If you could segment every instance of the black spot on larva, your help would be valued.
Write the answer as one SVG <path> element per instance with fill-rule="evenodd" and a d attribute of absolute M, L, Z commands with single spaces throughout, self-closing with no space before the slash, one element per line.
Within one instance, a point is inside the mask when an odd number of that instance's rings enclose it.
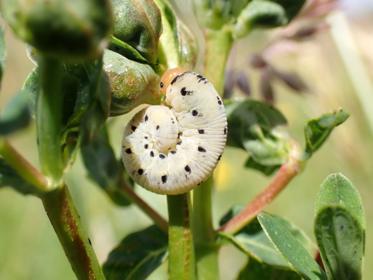
<path fill-rule="evenodd" d="M 182 136 L 182 132 L 179 132 L 177 137 L 180 138 Z"/>
<path fill-rule="evenodd" d="M 167 175 L 162 175 L 164 176 L 161 176 L 162 183 L 166 183 L 167 181 Z"/>
<path fill-rule="evenodd" d="M 137 169 L 139 170 L 137 171 L 139 175 L 142 175 L 144 172 L 144 170 L 140 168 L 141 169 Z"/>
<path fill-rule="evenodd" d="M 184 73 L 180 74 L 174 77 L 170 84 L 173 85 L 178 79 L 184 75 Z"/>
<path fill-rule="evenodd" d="M 198 115 L 198 111 L 196 110 L 192 110 L 192 114 L 193 116 L 197 116 Z"/>
<path fill-rule="evenodd" d="M 184 96 L 189 95 L 194 91 L 190 91 L 186 90 L 186 87 L 182 87 L 180 91 L 181 95 Z"/>
<path fill-rule="evenodd" d="M 199 79 L 198 80 L 199 83 L 203 81 L 206 83 L 207 83 L 207 79 L 200 74 L 198 74 L 195 76 Z"/>
<path fill-rule="evenodd" d="M 217 96 L 218 104 L 221 105 L 222 105 L 222 103 L 221 99 Z"/>
<path fill-rule="evenodd" d="M 156 127 L 157 131 L 160 127 L 158 124 Z"/>
<path fill-rule="evenodd" d="M 164 87 L 164 83 L 162 82 L 160 82 L 160 88 L 163 88 Z"/>
<path fill-rule="evenodd" d="M 147 135 L 146 137 L 145 135 L 144 139 L 148 139 Z"/>
<path fill-rule="evenodd" d="M 148 121 L 148 117 L 149 116 L 145 115 L 145 121 Z"/>
<path fill-rule="evenodd" d="M 135 131 L 137 127 L 133 125 L 131 127 L 132 131 Z"/>
<path fill-rule="evenodd" d="M 219 155 L 217 161 L 219 161 L 221 159 L 222 155 Z"/>
<path fill-rule="evenodd" d="M 131 154 L 132 152 L 130 148 L 126 148 L 128 149 L 125 149 L 125 151 L 127 154 Z"/>
<path fill-rule="evenodd" d="M 198 146 L 198 151 L 201 152 L 206 152 L 206 149 L 200 146 Z"/>
<path fill-rule="evenodd" d="M 146 149 L 148 149 L 148 144 L 145 144 L 144 147 Z"/>
<path fill-rule="evenodd" d="M 204 134 L 205 133 L 204 129 L 198 129 L 198 133 L 200 134 Z"/>
<path fill-rule="evenodd" d="M 154 157 L 154 152 L 152 150 L 150 153 L 151 158 L 152 157 Z"/>
<path fill-rule="evenodd" d="M 163 154 L 159 154 L 159 157 L 162 159 L 166 158 L 165 157 L 165 155 Z"/>
<path fill-rule="evenodd" d="M 182 141 L 178 141 L 180 142 L 177 142 L 177 145 L 181 145 Z"/>
<path fill-rule="evenodd" d="M 172 149 L 171 154 L 176 154 L 176 152 L 177 151 L 173 150 Z"/>
<path fill-rule="evenodd" d="M 225 127 L 223 133 L 224 131 L 224 135 L 228 134 L 227 133 L 227 127 Z"/>
<path fill-rule="evenodd" d="M 190 165 L 186 165 L 184 168 L 186 172 L 191 173 L 191 168 L 188 166 Z"/>
<path fill-rule="evenodd" d="M 89 245 L 92 245 L 92 243 L 89 237 L 88 240 Z"/>

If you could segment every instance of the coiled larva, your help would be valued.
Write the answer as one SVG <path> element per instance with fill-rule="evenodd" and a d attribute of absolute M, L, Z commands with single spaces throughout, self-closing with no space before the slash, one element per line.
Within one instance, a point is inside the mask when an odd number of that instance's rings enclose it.
<path fill-rule="evenodd" d="M 224 149 L 227 131 L 227 121 L 223 103 L 212 84 L 200 74 L 176 68 L 166 72 L 162 78 L 160 85 L 161 91 L 165 96 L 164 105 L 148 106 L 136 114 L 127 125 L 124 132 L 122 144 L 122 156 L 125 167 L 133 179 L 142 186 L 151 191 L 162 194 L 178 194 L 186 192 L 207 179 L 219 160 Z"/>

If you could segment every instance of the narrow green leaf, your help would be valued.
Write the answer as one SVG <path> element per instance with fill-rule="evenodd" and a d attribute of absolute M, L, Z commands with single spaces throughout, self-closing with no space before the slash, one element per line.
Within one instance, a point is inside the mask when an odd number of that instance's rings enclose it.
<path fill-rule="evenodd" d="M 262 213 L 258 215 L 258 219 L 263 229 L 268 237 L 276 248 L 299 275 L 306 279 L 326 279 L 324 273 L 307 250 L 303 246 L 300 241 L 296 239 L 288 228 L 284 220 L 267 213 Z"/>
<path fill-rule="evenodd" d="M 10 187 L 22 194 L 27 195 L 31 194 L 39 196 L 43 193 L 37 188 L 27 182 L 10 166 L 6 163 L 4 159 L 0 157 L 0 189 L 3 187 Z"/>
<path fill-rule="evenodd" d="M 238 276 L 236 280 L 257 280 L 261 279 L 266 280 L 298 280 L 302 279 L 298 274 L 293 271 L 289 270 L 285 270 L 277 267 L 268 265 L 264 263 L 259 262 L 253 258 L 250 258 L 247 264 L 243 267 Z"/>
<path fill-rule="evenodd" d="M 164 261 L 167 250 L 167 235 L 156 226 L 151 226 L 143 230 L 131 234 L 124 238 L 121 242 L 110 254 L 103 267 L 105 275 L 108 280 L 145 279 Z"/>
<path fill-rule="evenodd" d="M 240 148 L 246 150 L 250 156 L 246 163 L 246 167 L 255 169 L 269 175 L 288 159 L 289 147 L 289 141 L 285 135 L 275 130 L 278 126 L 287 124 L 286 120 L 282 113 L 275 108 L 267 104 L 253 100 L 246 100 L 242 102 L 235 102 L 231 103 L 226 106 L 228 121 L 228 135 L 227 144 L 231 146 Z"/>
<path fill-rule="evenodd" d="M 162 34 L 160 38 L 160 45 L 161 49 L 160 62 L 165 64 L 169 68 L 181 65 L 193 69 L 195 65 L 198 53 L 196 43 L 196 39 L 192 33 L 182 21 L 177 16 L 169 1 L 161 0 L 155 0 L 155 2 L 159 7 L 162 17 Z"/>
<path fill-rule="evenodd" d="M 349 116 L 350 115 L 341 109 L 332 113 L 325 114 L 318 118 L 309 121 L 306 126 L 304 130 L 306 144 L 305 151 L 307 157 L 310 157 L 314 152 L 318 150 L 327 139 L 335 127 L 336 127 L 346 121 Z"/>
<path fill-rule="evenodd" d="M 112 200 L 117 204 L 123 206 L 131 204 L 120 189 L 121 185 L 123 184 L 124 180 L 129 181 L 129 176 L 125 177 L 125 171 L 121 163 L 121 161 L 116 158 L 109 140 L 109 136 L 106 127 L 103 127 L 90 141 L 82 143 L 81 150 L 83 161 L 88 173 L 89 178 L 93 180 L 101 189 L 105 191 Z"/>
<path fill-rule="evenodd" d="M 274 266 L 282 269 L 293 270 L 293 268 L 281 254 L 272 243 L 263 230 L 257 219 L 255 219 L 238 232 L 233 235 L 232 234 L 220 233 L 220 236 L 230 242 L 240 250 L 257 261 L 270 266 Z M 315 247 L 307 236 L 299 229 L 287 221 L 277 216 L 274 217 L 282 222 L 285 228 L 291 233 L 292 237 L 302 244 L 310 253 L 315 251 Z M 220 224 L 223 224 L 238 213 L 242 207 L 235 206 L 221 219 Z"/>
<path fill-rule="evenodd" d="M 361 279 L 361 273 L 365 242 L 365 218 L 361 199 L 359 193 L 350 181 L 346 177 L 341 174 L 330 174 L 322 184 L 316 204 L 316 216 L 314 228 L 321 255 L 327 274 L 330 279 Z"/>
<path fill-rule="evenodd" d="M 22 90 L 14 96 L 9 103 L 2 112 L 0 116 L 0 135 L 7 135 L 11 133 L 15 132 L 26 127 L 30 124 L 31 120 L 30 102 L 30 98 L 29 93 L 24 90 Z"/>

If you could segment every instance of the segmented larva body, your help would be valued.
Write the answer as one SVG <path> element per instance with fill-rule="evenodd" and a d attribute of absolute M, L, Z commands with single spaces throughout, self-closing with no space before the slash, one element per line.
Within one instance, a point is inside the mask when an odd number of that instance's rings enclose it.
<path fill-rule="evenodd" d="M 162 194 L 178 194 L 183 193 L 195 187 L 208 178 L 221 156 L 226 142 L 227 126 L 227 121 L 223 103 L 212 84 L 199 74 L 179 69 L 173 69 L 165 73 L 160 84 L 161 92 L 165 94 L 164 105 L 148 106 L 136 114 L 126 127 L 122 143 L 122 155 L 124 164 L 131 177 L 139 184 L 151 191 Z"/>

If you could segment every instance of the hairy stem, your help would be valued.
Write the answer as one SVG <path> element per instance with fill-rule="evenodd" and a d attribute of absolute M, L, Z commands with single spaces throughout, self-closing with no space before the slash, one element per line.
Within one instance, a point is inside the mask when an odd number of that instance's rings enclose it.
<path fill-rule="evenodd" d="M 80 217 L 74 205 L 66 184 L 60 188 L 53 190 L 41 198 L 46 212 L 52 225 L 69 260 L 72 268 L 79 280 L 87 279 L 91 280 L 96 279 L 105 279 L 102 271 L 92 247 L 91 242 L 81 224 L 80 223 Z"/>
<path fill-rule="evenodd" d="M 124 193 L 127 198 L 138 206 L 155 224 L 163 231 L 167 233 L 168 229 L 168 224 L 166 220 L 154 209 L 146 202 L 139 196 L 136 193 L 133 189 L 124 182 L 122 182 L 120 187 L 121 189 Z"/>
<path fill-rule="evenodd" d="M 269 185 L 250 202 L 241 212 L 219 228 L 219 231 L 230 233 L 236 233 L 250 222 L 254 218 L 271 202 L 276 198 L 279 194 L 300 171 L 300 164 L 299 160 L 291 158 L 287 163 L 283 164 L 272 180 Z"/>
<path fill-rule="evenodd" d="M 193 237 L 190 225 L 190 193 L 187 193 L 179 195 L 167 195 L 169 222 L 169 228 L 168 233 L 169 237 L 169 254 L 168 263 L 169 279 L 174 280 L 192 280 L 196 278 L 194 252 Z"/>
<path fill-rule="evenodd" d="M 36 123 L 37 131 L 39 156 L 42 170 L 53 186 L 61 185 L 61 179 L 64 167 L 61 146 L 61 140 L 60 138 L 62 129 L 63 99 L 64 98 L 61 90 L 62 76 L 61 70 L 62 64 L 57 59 L 41 56 L 39 63 L 41 81 L 41 89 L 38 95 L 36 109 Z"/>

